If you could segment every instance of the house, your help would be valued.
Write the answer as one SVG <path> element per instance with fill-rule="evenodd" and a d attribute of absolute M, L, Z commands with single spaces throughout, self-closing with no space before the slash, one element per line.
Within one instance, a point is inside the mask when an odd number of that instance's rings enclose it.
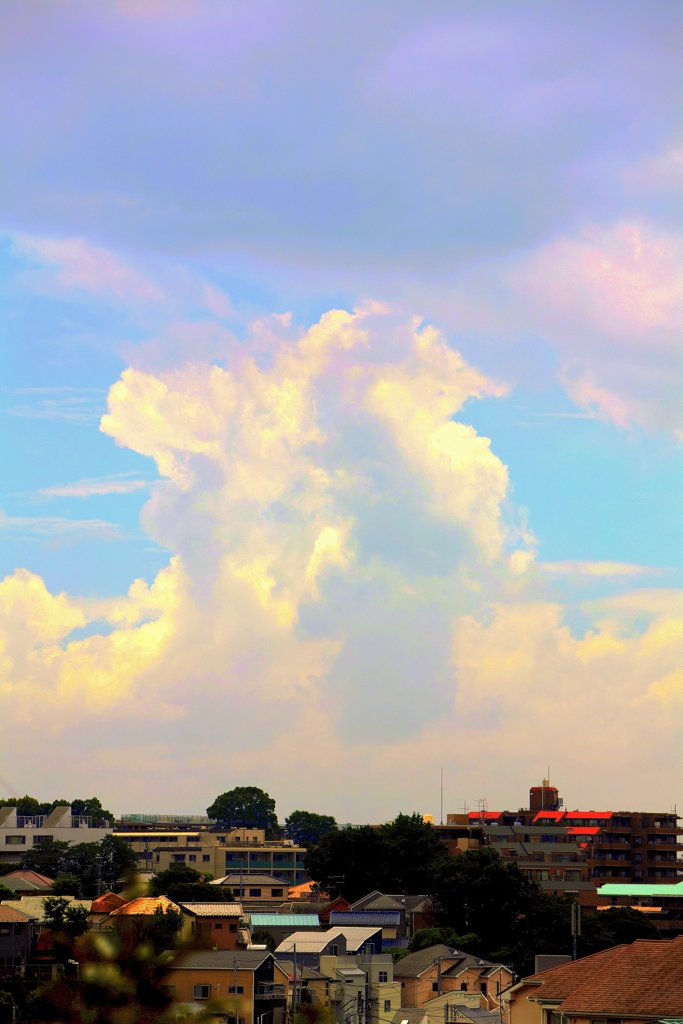
<path fill-rule="evenodd" d="M 0 863 L 17 862 L 25 851 L 44 842 L 55 840 L 64 841 L 75 844 L 100 840 L 113 831 L 113 822 L 95 820 L 88 816 L 75 816 L 70 806 L 58 806 L 48 815 L 18 815 L 16 806 L 0 807 Z"/>
<path fill-rule="evenodd" d="M 100 929 L 105 930 L 115 928 L 120 930 L 133 925 L 137 920 L 151 917 L 160 912 L 176 911 L 181 914 L 182 921 L 178 936 L 179 940 L 183 942 L 194 942 L 196 935 L 196 917 L 183 909 L 180 905 L 175 903 L 164 895 L 157 897 L 140 897 L 130 901 L 115 909 L 101 922 Z"/>
<path fill-rule="evenodd" d="M 209 1007 L 228 1024 L 256 1024 L 258 1019 L 263 1024 L 281 1024 L 289 996 L 289 977 L 269 951 L 191 950 L 178 953 L 164 979 L 165 990 L 173 998 L 175 1006 L 171 1012 L 177 1018 L 183 1015 L 180 1009 L 184 1003 L 190 1016 Z"/>
<path fill-rule="evenodd" d="M 237 898 L 249 901 L 263 901 L 282 900 L 286 894 L 287 888 L 282 881 L 270 874 L 256 873 L 250 875 L 246 873 L 232 873 L 213 880 L 210 884 L 229 887 Z"/>
<path fill-rule="evenodd" d="M 31 870 L 22 870 L 18 869 L 0 877 L 0 884 L 11 890 L 18 896 L 36 894 L 50 895 L 54 879 Z"/>
<path fill-rule="evenodd" d="M 337 920 L 337 914 L 341 911 L 336 908 L 330 916 L 330 924 L 349 924 L 370 926 L 375 922 L 366 915 L 384 915 L 383 936 L 385 940 L 400 937 L 411 937 L 415 931 L 429 926 L 429 904 L 428 897 L 421 895 L 395 894 L 385 894 L 375 891 L 356 901 L 347 908 L 346 913 L 354 916 L 353 920 Z"/>
<path fill-rule="evenodd" d="M 296 998 L 297 1004 L 316 1003 L 321 1006 L 330 1005 L 330 988 L 333 983 L 330 978 L 317 969 L 297 964 L 296 991 Z M 289 1005 L 291 1009 L 294 990 L 294 965 L 292 961 L 278 959 L 277 962 L 280 968 L 288 974 L 289 982 Z"/>
<path fill-rule="evenodd" d="M 242 906 L 238 903 L 183 902 L 179 904 L 181 911 L 193 917 L 195 926 L 193 941 L 197 946 L 223 950 L 236 950 L 240 941 L 239 926 L 242 915 Z"/>
<path fill-rule="evenodd" d="M 288 972 L 293 989 L 295 973 L 298 1002 L 318 1003 L 323 1007 L 329 1007 L 337 1019 L 347 1018 L 351 1005 L 355 1008 L 369 1000 L 369 1017 L 375 1020 L 386 1021 L 392 1013 L 400 1007 L 401 997 L 400 983 L 393 978 L 393 962 L 390 955 L 372 952 L 340 953 L 338 945 L 329 945 L 318 954 L 318 967 L 312 967 L 301 959 L 298 944 L 295 957 L 292 949 L 292 960 L 276 951 L 278 961 Z"/>
<path fill-rule="evenodd" d="M 24 975 L 26 967 L 30 960 L 33 947 L 40 930 L 37 920 L 3 903 L 0 907 L 0 979 L 9 979 Z"/>
<path fill-rule="evenodd" d="M 616 946 L 589 956 L 525 977 L 503 994 L 503 1002 L 508 1006 L 507 1019 L 509 1024 L 547 1024 L 559 1005 L 588 978 L 611 962 L 625 946 Z"/>
<path fill-rule="evenodd" d="M 510 968 L 444 945 L 439 944 L 404 957 L 394 965 L 394 977 L 401 981 L 401 1004 L 405 1007 L 423 1007 L 436 997 L 451 993 L 475 993 L 480 1006 L 485 1009 L 497 1009 L 500 1004 L 500 995 L 512 983 L 513 974 Z"/>
<path fill-rule="evenodd" d="M 334 957 L 346 954 L 346 939 L 342 931 L 338 929 L 333 929 L 321 933 L 297 931 L 291 934 L 276 947 L 275 955 L 278 960 L 295 960 L 297 966 L 303 965 L 315 968 L 319 967 L 321 957 L 326 956 Z"/>
<path fill-rule="evenodd" d="M 91 928 L 99 929 L 103 921 L 115 910 L 125 905 L 128 901 L 125 897 L 112 891 L 109 891 L 92 900 L 90 911 Z"/>
<path fill-rule="evenodd" d="M 41 924 L 44 920 L 45 908 L 45 896 L 22 896 L 17 900 L 7 900 L 2 902 L 1 907 L 10 907 L 16 910 Z M 71 905 L 85 907 L 89 912 L 93 901 L 90 899 L 76 899 L 70 896 L 64 896 L 59 898 L 66 901 Z"/>
<path fill-rule="evenodd" d="M 247 916 L 251 937 L 255 932 L 264 930 L 269 932 L 278 947 L 286 939 L 296 932 L 320 932 L 320 922 L 317 914 L 304 914 L 296 913 L 292 914 L 251 912 Z"/>

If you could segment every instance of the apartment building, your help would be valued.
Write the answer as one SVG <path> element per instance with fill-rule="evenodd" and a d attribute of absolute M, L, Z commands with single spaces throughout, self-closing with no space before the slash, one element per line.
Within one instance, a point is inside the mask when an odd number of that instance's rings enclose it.
<path fill-rule="evenodd" d="M 232 875 L 242 875 L 247 885 L 251 875 L 271 875 L 285 883 L 285 887 L 311 881 L 304 865 L 305 848 L 297 846 L 290 839 L 267 840 L 265 830 L 240 828 L 236 829 L 223 829 L 212 824 L 198 823 L 195 828 L 182 821 L 133 822 L 131 828 L 125 828 L 131 819 L 127 819 L 116 830 L 117 834 L 131 844 L 138 857 L 141 869 L 157 872 L 178 864 L 189 866 L 211 874 L 216 878 Z M 139 815 L 148 818 L 161 818 L 165 816 Z"/>
<path fill-rule="evenodd" d="M 479 842 L 485 845 L 495 843 L 504 859 L 516 861 L 530 877 L 540 881 L 568 882 L 593 880 L 596 884 L 611 878 L 645 882 L 655 880 L 670 884 L 683 878 L 682 849 L 678 837 L 683 835 L 676 812 L 592 810 L 566 809 L 556 787 L 543 780 L 542 785 L 530 788 L 529 808 L 521 808 L 517 811 L 491 811 L 483 807 L 467 813 L 469 842 Z M 465 815 L 447 815 L 451 829 L 463 831 Z"/>
<path fill-rule="evenodd" d="M 0 807 L 0 863 L 17 863 L 27 850 L 42 843 L 54 840 L 63 841 L 73 844 L 98 841 L 113 831 L 113 822 L 96 820 L 89 816 L 79 816 L 73 815 L 71 806 L 56 807 L 49 815 L 18 815 L 16 807 Z"/>

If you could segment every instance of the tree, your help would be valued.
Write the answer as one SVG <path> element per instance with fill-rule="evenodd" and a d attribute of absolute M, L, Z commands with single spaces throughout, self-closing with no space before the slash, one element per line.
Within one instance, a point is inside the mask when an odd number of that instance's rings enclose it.
<path fill-rule="evenodd" d="M 153 876 L 149 888 L 149 894 L 153 896 L 166 895 L 175 902 L 232 902 L 234 898 L 232 890 L 228 887 L 212 885 L 201 876 L 199 872 L 192 868 L 182 865 L 176 865 Z"/>
<path fill-rule="evenodd" d="M 256 929 L 251 936 L 251 941 L 253 945 L 265 945 L 270 952 L 274 952 L 276 948 L 276 943 L 273 935 L 268 931 L 264 929 Z"/>
<path fill-rule="evenodd" d="M 65 856 L 70 846 L 68 842 L 57 840 L 47 841 L 31 848 L 24 853 L 21 859 L 21 865 L 22 869 L 35 871 L 53 878 L 61 872 L 65 871 Z"/>
<path fill-rule="evenodd" d="M 87 907 L 82 905 L 74 905 L 68 900 L 57 897 L 47 897 L 43 902 L 44 909 L 43 918 L 43 926 L 51 932 L 65 936 L 72 941 L 85 933 L 89 928 L 89 911 Z"/>
<path fill-rule="evenodd" d="M 156 919 L 147 928 L 141 941 L 141 931 L 134 927 L 123 931 L 89 932 L 78 939 L 67 939 L 65 969 L 59 979 L 48 983 L 38 990 L 30 1008 L 30 1021 L 35 1022 L 50 1022 L 59 1021 L 63 1024 L 119 1024 L 123 1021 L 133 1021 L 140 1024 L 173 1024 L 173 1020 L 166 1014 L 173 998 L 163 986 L 166 973 L 174 955 L 167 942 L 170 932 L 172 945 L 175 940 L 179 915 L 175 910 L 160 923 Z"/>
<path fill-rule="evenodd" d="M 415 932 L 411 939 L 408 952 L 415 952 L 439 944 L 467 952 L 475 956 L 482 956 L 483 952 L 480 941 L 477 935 L 473 933 L 459 935 L 451 929 L 440 927 L 429 927 L 431 928 L 420 929 Z"/>
<path fill-rule="evenodd" d="M 285 820 L 288 838 L 292 839 L 299 845 L 312 845 L 317 843 L 322 836 L 336 830 L 337 826 L 334 817 L 301 810 L 295 810 Z"/>
<path fill-rule="evenodd" d="M 0 903 L 6 900 L 12 900 L 16 898 L 16 895 L 13 890 L 10 889 L 6 886 L 0 883 Z"/>
<path fill-rule="evenodd" d="M 578 949 L 580 956 L 585 956 L 616 945 L 630 943 L 638 939 L 660 939 L 660 931 L 647 915 L 641 911 L 628 907 L 612 907 L 597 913 L 587 914 L 582 919 L 581 935 L 578 941 Z"/>
<path fill-rule="evenodd" d="M 115 887 L 119 880 L 137 869 L 138 858 L 135 852 L 127 841 L 115 834 L 108 834 L 101 840 L 99 853 L 100 861 L 99 869 L 101 880 L 110 888 Z"/>
<path fill-rule="evenodd" d="M 65 873 L 59 873 L 55 879 L 51 887 L 52 894 L 59 896 L 64 896 L 68 895 L 79 898 L 83 895 L 81 882 L 79 878 L 73 875 Z"/>
<path fill-rule="evenodd" d="M 392 893 L 428 894 L 433 888 L 434 880 L 440 873 L 443 865 L 450 859 L 445 846 L 432 826 L 424 821 L 419 814 L 399 814 L 394 821 L 375 829 L 370 826 L 336 829 L 322 836 L 318 843 L 307 851 L 305 862 L 308 872 L 330 896 L 343 895 L 352 902 L 374 890 Z"/>
<path fill-rule="evenodd" d="M 279 826 L 275 811 L 275 800 L 258 787 L 237 787 L 217 797 L 207 810 L 207 815 L 224 827 L 238 828 L 275 829 Z"/>
<path fill-rule="evenodd" d="M 104 809 L 100 800 L 96 797 L 84 799 L 75 799 L 71 801 L 72 814 L 76 816 L 89 816 L 96 820 L 113 820 L 114 816 L 111 811 Z"/>
<path fill-rule="evenodd" d="M 352 902 L 375 889 L 382 889 L 388 877 L 388 867 L 385 847 L 378 831 L 367 824 L 358 828 L 349 827 L 339 829 L 322 836 L 317 844 L 309 848 L 305 856 L 305 867 L 309 874 L 331 898 L 342 895 Z"/>

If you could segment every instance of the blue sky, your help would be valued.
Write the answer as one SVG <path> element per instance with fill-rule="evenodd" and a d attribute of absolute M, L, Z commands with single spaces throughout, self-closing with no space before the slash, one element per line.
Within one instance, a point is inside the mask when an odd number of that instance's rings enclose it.
<path fill-rule="evenodd" d="M 43 797 L 75 793 L 85 767 L 110 806 L 131 810 L 198 810 L 233 783 L 258 782 L 286 809 L 304 805 L 355 820 L 434 808 L 434 781 L 443 760 L 453 805 L 482 796 L 517 807 L 551 758 L 568 800 L 627 804 L 677 769 L 683 681 L 683 447 L 683 288 L 680 6 L 672 4 L 487 2 L 235 3 L 230 0 L 54 0 L 4 4 L 5 159 L 0 192 L 2 319 L 0 562 L 6 745 L 0 776 Z M 50 737 L 37 752 L 13 744 L 12 735 L 38 704 Z M 238 709 L 239 736 L 226 751 L 218 724 L 222 706 Z M 651 766 L 638 781 L 626 769 L 635 743 Z M 373 768 L 375 785 L 348 788 L 362 765 Z M 610 740 L 595 715 L 597 693 L 609 710 Z M 53 757 L 71 749 L 54 794 Z M 591 717 L 573 754 L 556 752 Z M 319 737 L 304 757 L 301 736 Z"/>

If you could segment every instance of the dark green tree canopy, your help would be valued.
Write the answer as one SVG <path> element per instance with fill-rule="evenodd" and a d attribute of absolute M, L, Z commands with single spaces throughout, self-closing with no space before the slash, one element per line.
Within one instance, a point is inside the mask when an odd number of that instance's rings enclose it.
<path fill-rule="evenodd" d="M 79 898 L 83 897 L 83 892 L 81 880 L 77 876 L 65 873 L 61 873 L 57 875 L 51 888 L 52 893 L 57 896 L 66 896 L 68 895 Z"/>
<path fill-rule="evenodd" d="M 122 877 L 137 867 L 137 856 L 125 840 L 114 834 L 109 834 L 100 841 L 72 845 L 66 842 L 55 840 L 31 848 L 22 856 L 21 865 L 22 869 L 31 869 L 56 879 L 58 875 L 69 875 L 79 879 L 85 896 L 95 896 L 101 883 L 108 888 L 115 888 Z"/>
<path fill-rule="evenodd" d="M 311 845 L 318 842 L 322 836 L 334 831 L 337 827 L 334 817 L 301 810 L 295 810 L 285 820 L 287 836 L 292 839 L 299 845 Z"/>
<path fill-rule="evenodd" d="M 308 872 L 324 891 L 333 896 L 342 894 L 352 902 L 374 890 L 393 893 L 429 894 L 442 865 L 449 860 L 446 848 L 431 825 L 423 821 L 420 814 L 399 814 L 394 821 L 380 827 L 339 828 L 323 835 L 317 844 L 308 850 L 305 861 Z"/>
<path fill-rule="evenodd" d="M 211 885 L 208 880 L 203 880 L 199 872 L 189 866 L 177 865 L 158 873 L 152 877 L 149 888 L 149 895 L 154 896 L 165 895 L 176 902 L 231 902 L 235 899 L 232 890 L 228 887 L 215 885 Z"/>
<path fill-rule="evenodd" d="M 72 806 L 72 812 L 75 816 L 82 815 L 90 816 L 98 820 L 106 819 L 113 820 L 114 816 L 111 812 L 103 808 L 100 800 L 96 797 L 85 799 L 75 799 L 71 801 L 64 799 L 58 799 L 51 802 L 42 802 L 33 797 L 26 795 L 24 797 L 0 799 L 0 807 L 16 806 L 18 815 L 23 816 L 48 815 L 58 806 Z"/>
<path fill-rule="evenodd" d="M 207 815 L 224 827 L 243 828 L 273 829 L 278 827 L 277 816 L 275 812 L 275 800 L 258 787 L 237 787 L 218 796 L 207 809 Z"/>

